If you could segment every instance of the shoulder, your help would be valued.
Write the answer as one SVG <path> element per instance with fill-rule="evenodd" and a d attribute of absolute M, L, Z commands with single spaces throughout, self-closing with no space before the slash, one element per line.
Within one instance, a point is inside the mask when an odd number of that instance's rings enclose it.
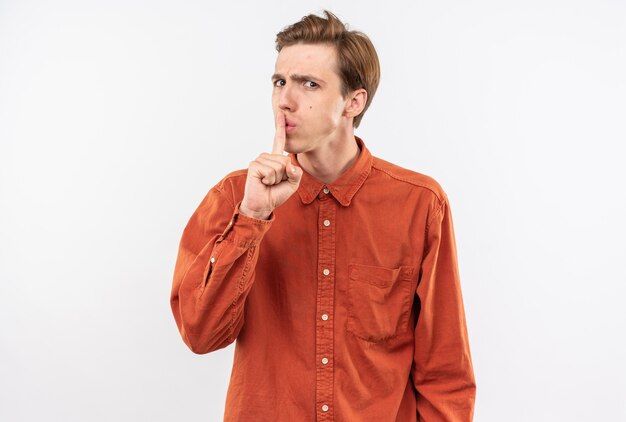
<path fill-rule="evenodd" d="M 422 189 L 430 191 L 438 200 L 440 202 L 444 202 L 447 198 L 446 193 L 440 184 L 431 176 L 411 170 L 402 167 L 377 157 L 373 157 L 372 166 L 372 171 L 377 172 L 382 176 L 398 183 L 404 183 L 417 189 Z"/>
<path fill-rule="evenodd" d="M 230 190 L 235 190 L 239 187 L 244 187 L 247 174 L 247 169 L 239 169 L 229 173 L 220 180 L 213 188 L 223 191 Z"/>
<path fill-rule="evenodd" d="M 221 201 L 225 199 L 233 206 L 242 199 L 245 188 L 245 183 L 247 175 L 247 169 L 241 169 L 230 172 L 209 189 L 202 202 L 203 206 L 209 204 L 215 201 Z"/>

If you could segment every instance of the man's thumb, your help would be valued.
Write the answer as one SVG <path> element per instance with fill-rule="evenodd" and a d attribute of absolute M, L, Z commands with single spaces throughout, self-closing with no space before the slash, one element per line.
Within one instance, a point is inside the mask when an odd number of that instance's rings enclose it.
<path fill-rule="evenodd" d="M 297 187 L 299 184 L 301 180 L 303 174 L 303 170 L 299 167 L 292 164 L 288 165 L 287 174 L 289 183 L 294 185 Z"/>

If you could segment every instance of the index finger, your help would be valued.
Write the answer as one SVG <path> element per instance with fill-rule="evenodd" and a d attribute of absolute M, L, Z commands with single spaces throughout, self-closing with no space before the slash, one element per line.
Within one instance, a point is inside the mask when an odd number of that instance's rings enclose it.
<path fill-rule="evenodd" d="M 286 126 L 284 114 L 278 110 L 276 118 L 276 129 L 272 151 L 272 154 L 278 154 L 283 155 L 285 145 L 286 137 L 285 126 Z"/>

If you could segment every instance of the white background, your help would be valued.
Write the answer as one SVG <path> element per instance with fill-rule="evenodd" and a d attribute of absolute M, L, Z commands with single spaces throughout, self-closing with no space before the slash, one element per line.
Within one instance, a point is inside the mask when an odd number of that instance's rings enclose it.
<path fill-rule="evenodd" d="M 372 39 L 381 59 L 383 80 L 358 133 L 375 155 L 436 178 L 447 192 L 452 204 L 470 339 L 478 386 L 475 421 L 626 421 L 626 313 L 624 309 L 626 248 L 624 144 L 626 139 L 626 1 L 573 0 L 381 2 L 343 1 L 186 2 L 135 0 L 54 2 L 0 0 L 0 361 L 0 421 L 221 421 L 234 346 L 206 355 L 193 355 L 182 342 L 170 311 L 169 296 L 178 243 L 186 222 L 211 186 L 229 171 L 244 167 L 261 152 L 271 149 L 273 123 L 270 102 L 275 33 L 304 15 L 327 8 Z"/>

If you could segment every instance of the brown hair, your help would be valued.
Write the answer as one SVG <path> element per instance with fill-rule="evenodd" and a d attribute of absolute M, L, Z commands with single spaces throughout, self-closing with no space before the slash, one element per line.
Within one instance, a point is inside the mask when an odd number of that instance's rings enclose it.
<path fill-rule="evenodd" d="M 349 31 L 346 25 L 330 12 L 325 10 L 325 18 L 312 14 L 305 16 L 299 21 L 285 28 L 277 34 L 276 43 L 276 49 L 280 52 L 283 47 L 301 43 L 308 44 L 326 43 L 335 46 L 339 66 L 338 73 L 342 81 L 342 94 L 344 98 L 352 91 L 362 88 L 367 91 L 367 99 L 363 111 L 355 117 L 353 123 L 354 127 L 358 127 L 363 115 L 368 108 L 375 94 L 380 78 L 380 69 L 378 57 L 375 49 L 369 38 L 364 33 L 356 31 Z"/>

